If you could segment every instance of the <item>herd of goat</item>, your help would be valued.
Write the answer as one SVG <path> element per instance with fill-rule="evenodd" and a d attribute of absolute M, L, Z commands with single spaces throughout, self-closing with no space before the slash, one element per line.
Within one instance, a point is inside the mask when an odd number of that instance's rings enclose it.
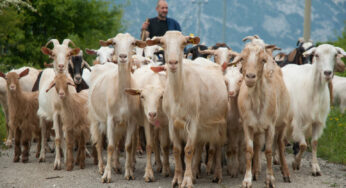
<path fill-rule="evenodd" d="M 245 172 L 242 187 L 252 187 L 252 181 L 259 178 L 261 162 L 260 155 L 263 149 L 267 161 L 265 183 L 267 187 L 276 187 L 272 164 L 280 164 L 284 182 L 291 182 L 290 173 L 285 157 L 285 146 L 290 142 L 300 143 L 292 165 L 293 170 L 299 170 L 302 156 L 307 147 L 307 139 L 311 138 L 312 160 L 312 176 L 321 176 L 321 171 L 316 157 L 318 138 L 322 135 L 330 108 L 331 99 L 338 102 L 343 112 L 346 106 L 346 79 L 334 75 L 335 69 L 343 71 L 345 67 L 340 58 L 346 56 L 345 50 L 326 43 L 316 47 L 310 42 L 299 41 L 296 48 L 288 55 L 281 53 L 273 57 L 272 52 L 279 49 L 274 45 L 268 45 L 256 35 L 245 37 L 242 41 L 249 41 L 239 54 L 224 44 L 218 44 L 210 48 L 198 44 L 200 39 L 192 36 L 185 36 L 179 31 L 169 31 L 163 36 L 143 41 L 137 40 L 129 34 L 118 34 L 113 38 L 100 42 L 101 48 L 97 50 L 86 49 L 86 54 L 94 54 L 98 56 L 91 67 L 84 59 L 82 51 L 69 39 L 65 39 L 61 45 L 57 39 L 50 40 L 40 51 L 52 59 L 52 63 L 42 70 L 26 67 L 10 71 L 6 74 L 0 72 L 0 101 L 5 114 L 8 133 L 6 145 L 11 146 L 14 136 L 14 162 L 27 162 L 32 138 L 38 141 L 36 157 L 43 163 L 46 158 L 46 151 L 51 149 L 46 141 L 54 135 L 55 152 L 54 169 L 59 171 L 62 166 L 62 157 L 64 157 L 66 170 L 72 170 L 75 164 L 84 169 L 86 155 L 92 155 L 101 175 L 104 183 L 111 181 L 111 171 L 122 172 L 118 154 L 122 150 L 126 151 L 125 170 L 125 179 L 134 179 L 134 172 L 137 148 L 145 144 L 146 160 L 144 179 L 147 183 L 155 180 L 150 156 L 154 153 L 157 169 L 167 178 L 170 174 L 169 155 L 171 148 L 174 158 L 174 171 L 172 186 L 191 187 L 201 172 L 202 153 L 206 151 L 206 170 L 208 175 L 213 173 L 213 182 L 221 183 L 222 179 L 223 157 L 225 153 L 228 173 L 232 178 Z M 107 147 L 107 158 L 105 167 L 102 155 L 103 147 Z M 92 154 L 85 147 L 89 141 L 92 145 Z M 143 128 L 145 135 L 145 141 L 138 135 Z M 187 44 L 196 44 L 191 49 L 183 50 Z M 53 48 L 47 48 L 52 42 Z M 73 152 L 77 148 L 75 159 Z"/>

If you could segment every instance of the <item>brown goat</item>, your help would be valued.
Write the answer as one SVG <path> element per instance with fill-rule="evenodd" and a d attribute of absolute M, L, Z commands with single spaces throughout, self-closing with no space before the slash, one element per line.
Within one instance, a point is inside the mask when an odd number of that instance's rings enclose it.
<path fill-rule="evenodd" d="M 274 141 L 278 143 L 283 176 L 285 182 L 290 182 L 289 172 L 284 155 L 284 144 L 283 140 L 286 128 L 292 120 L 292 113 L 290 107 L 290 99 L 287 90 L 283 81 L 281 69 L 275 65 L 271 54 L 275 47 L 274 45 L 264 46 L 249 42 L 243 50 L 240 56 L 236 57 L 233 63 L 242 62 L 242 71 L 244 79 L 240 89 L 238 101 L 238 106 L 243 125 L 246 148 L 246 172 L 242 186 L 245 187 L 252 187 L 252 179 L 256 180 L 259 176 L 260 166 L 259 162 L 260 142 L 260 136 L 265 134 L 265 141 L 266 147 L 265 152 L 267 163 L 266 183 L 267 187 L 274 187 L 275 180 L 272 165 L 272 146 Z M 276 133 L 276 140 L 273 139 Z"/>
<path fill-rule="evenodd" d="M 20 155 L 22 155 L 22 162 L 24 163 L 28 161 L 28 159 L 30 148 L 30 143 L 33 135 L 34 135 L 40 138 L 37 145 L 37 149 L 36 158 L 38 158 L 41 147 L 41 133 L 39 125 L 39 119 L 36 113 L 38 109 L 38 92 L 23 92 L 19 83 L 19 79 L 29 74 L 29 69 L 26 69 L 19 74 L 11 72 L 6 75 L 0 71 L 0 76 L 6 79 L 7 83 L 7 99 L 9 115 L 9 126 L 14 132 L 15 139 L 14 156 L 13 162 L 18 162 L 20 158 Z M 21 143 L 24 148 L 22 153 L 21 147 Z"/>
<path fill-rule="evenodd" d="M 78 150 L 76 160 L 76 164 L 80 163 L 78 164 L 82 170 L 85 166 L 85 156 L 86 152 L 85 145 L 86 141 L 90 138 L 89 125 L 90 125 L 89 121 L 87 117 L 88 112 L 87 105 L 87 92 L 83 90 L 79 93 L 69 93 L 68 86 L 75 86 L 72 80 L 68 79 L 65 74 L 57 74 L 46 91 L 48 92 L 54 85 L 61 101 L 62 106 L 61 113 L 61 119 L 66 137 L 67 152 L 66 157 L 66 170 L 69 171 L 73 169 L 73 147 L 75 140 L 78 144 Z"/>

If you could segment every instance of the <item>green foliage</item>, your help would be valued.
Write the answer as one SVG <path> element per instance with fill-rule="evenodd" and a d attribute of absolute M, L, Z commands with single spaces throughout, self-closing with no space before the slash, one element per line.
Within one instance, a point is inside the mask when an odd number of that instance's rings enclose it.
<path fill-rule="evenodd" d="M 37 11 L 23 10 L 19 12 L 15 7 L 10 7 L 4 10 L 0 16 L 0 64 L 3 65 L 0 70 L 4 71 L 10 67 L 20 67 L 26 65 L 31 65 L 39 68 L 43 68 L 43 63 L 49 61 L 48 57 L 41 53 L 40 48 L 46 44 L 50 39 L 57 38 L 61 43 L 63 39 L 70 38 L 79 47 L 84 50 L 86 48 L 99 48 L 99 39 L 105 40 L 116 35 L 116 34 L 125 30 L 121 21 L 122 15 L 122 7 L 111 4 L 105 0 L 53 0 L 49 1 L 43 0 L 31 0 L 32 6 Z M 90 61 L 93 57 L 84 56 Z"/>
<path fill-rule="evenodd" d="M 5 123 L 5 119 L 2 109 L 0 109 L 0 147 L 3 144 L 7 136 L 7 132 Z"/>
<path fill-rule="evenodd" d="M 346 132 L 346 114 L 342 114 L 338 108 L 332 107 L 328 117 L 327 124 L 322 136 L 319 140 L 318 147 L 318 156 L 327 160 L 330 162 L 340 163 L 342 164 L 346 164 L 346 136 L 345 138 Z"/>

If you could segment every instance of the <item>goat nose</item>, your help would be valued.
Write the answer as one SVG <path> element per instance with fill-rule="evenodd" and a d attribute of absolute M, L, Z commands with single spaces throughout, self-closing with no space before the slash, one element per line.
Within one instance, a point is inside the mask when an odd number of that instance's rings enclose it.
<path fill-rule="evenodd" d="M 179 62 L 176 60 L 171 60 L 170 59 L 169 64 L 174 65 L 175 65 Z"/>
<path fill-rule="evenodd" d="M 157 114 L 156 112 L 149 112 L 149 116 L 152 118 L 155 118 Z"/>
<path fill-rule="evenodd" d="M 75 78 L 78 82 L 79 80 L 80 82 L 81 78 L 80 76 L 76 76 Z"/>
<path fill-rule="evenodd" d="M 122 59 L 126 59 L 127 57 L 127 55 L 125 54 L 121 54 L 118 56 Z"/>
<path fill-rule="evenodd" d="M 247 74 L 246 73 L 246 77 L 250 79 L 252 79 L 256 78 L 256 75 L 251 73 Z"/>
<path fill-rule="evenodd" d="M 64 67 L 64 65 L 63 64 L 59 64 L 58 67 L 58 68 L 63 69 Z"/>
<path fill-rule="evenodd" d="M 330 76 L 332 73 L 332 71 L 324 71 L 324 75 L 326 76 Z"/>
<path fill-rule="evenodd" d="M 234 91 L 230 91 L 229 94 L 229 95 L 233 96 L 234 95 Z"/>

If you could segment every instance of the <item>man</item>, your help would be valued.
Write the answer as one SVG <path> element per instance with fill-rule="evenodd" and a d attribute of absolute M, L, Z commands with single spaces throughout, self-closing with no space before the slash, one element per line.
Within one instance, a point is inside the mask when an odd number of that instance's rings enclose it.
<path fill-rule="evenodd" d="M 142 32 L 146 29 L 149 33 L 149 37 L 151 38 L 155 36 L 162 36 L 169 30 L 176 30 L 181 31 L 181 29 L 179 24 L 176 20 L 167 17 L 168 11 L 168 5 L 166 1 L 164 0 L 158 0 L 156 8 L 157 13 L 158 11 L 158 16 L 150 19 L 142 24 Z"/>

